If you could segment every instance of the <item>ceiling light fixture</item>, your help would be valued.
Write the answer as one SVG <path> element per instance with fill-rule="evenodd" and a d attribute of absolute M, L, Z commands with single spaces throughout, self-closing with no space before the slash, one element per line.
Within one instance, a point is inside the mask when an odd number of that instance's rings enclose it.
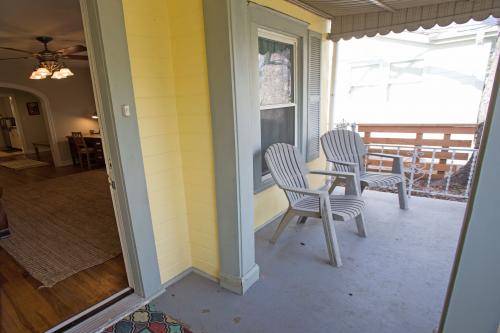
<path fill-rule="evenodd" d="M 63 79 L 74 75 L 72 71 L 64 64 L 63 60 L 68 59 L 82 61 L 87 61 L 88 59 L 87 55 L 80 55 L 74 54 L 84 52 L 87 50 L 85 46 L 81 45 L 76 45 L 56 50 L 49 50 L 47 44 L 53 40 L 52 37 L 46 36 L 41 36 L 34 38 L 38 41 L 43 44 L 44 48 L 43 50 L 36 52 L 8 47 L 0 46 L 0 49 L 5 49 L 10 51 L 14 51 L 24 53 L 24 55 L 19 57 L 0 58 L 0 60 L 25 59 L 32 57 L 36 58 L 38 61 L 38 67 L 34 69 L 29 78 L 35 80 L 39 80 L 44 79 L 50 76 L 53 79 Z"/>
<path fill-rule="evenodd" d="M 50 76 L 53 79 L 64 79 L 75 74 L 63 63 L 58 62 L 57 60 L 53 61 L 39 61 L 39 67 L 34 70 L 29 78 L 37 80 L 46 78 Z"/>

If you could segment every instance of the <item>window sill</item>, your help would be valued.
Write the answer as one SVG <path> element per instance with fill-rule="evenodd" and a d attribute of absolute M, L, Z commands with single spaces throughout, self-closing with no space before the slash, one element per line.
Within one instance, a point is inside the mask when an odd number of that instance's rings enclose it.
<path fill-rule="evenodd" d="M 261 180 L 258 184 L 255 185 L 254 190 L 254 194 L 257 194 L 262 192 L 272 187 L 276 184 L 273 178 L 271 177 L 269 177 L 269 178 Z"/>

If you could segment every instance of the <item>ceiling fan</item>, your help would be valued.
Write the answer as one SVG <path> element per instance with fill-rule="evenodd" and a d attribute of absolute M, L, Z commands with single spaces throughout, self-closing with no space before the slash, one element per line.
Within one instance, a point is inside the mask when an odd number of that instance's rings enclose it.
<path fill-rule="evenodd" d="M 39 63 L 39 67 L 32 72 L 30 79 L 46 79 L 49 75 L 53 79 L 62 79 L 74 75 L 65 65 L 62 61 L 65 59 L 80 60 L 88 60 L 87 55 L 80 55 L 74 54 L 83 52 L 87 50 L 85 46 L 81 45 L 76 45 L 54 51 L 48 49 L 47 44 L 53 40 L 53 38 L 48 36 L 41 36 L 34 38 L 45 46 L 43 50 L 36 52 L 6 47 L 0 47 L 0 49 L 3 49 L 11 51 L 21 52 L 28 55 L 18 57 L 0 58 L 0 60 L 25 59 L 33 58 L 37 59 Z"/>

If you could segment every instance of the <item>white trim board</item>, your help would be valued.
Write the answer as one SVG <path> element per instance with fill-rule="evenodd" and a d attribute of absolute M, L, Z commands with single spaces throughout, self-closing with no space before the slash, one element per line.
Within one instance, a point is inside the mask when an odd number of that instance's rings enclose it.
<path fill-rule="evenodd" d="M 83 322 L 66 331 L 66 333 L 81 333 L 100 332 L 119 321 L 124 317 L 135 311 L 145 305 L 149 303 L 154 299 L 164 293 L 166 289 L 162 289 L 157 293 L 147 298 L 143 298 L 135 294 L 132 294 L 119 301 Z M 50 333 L 48 330 L 46 333 Z"/>

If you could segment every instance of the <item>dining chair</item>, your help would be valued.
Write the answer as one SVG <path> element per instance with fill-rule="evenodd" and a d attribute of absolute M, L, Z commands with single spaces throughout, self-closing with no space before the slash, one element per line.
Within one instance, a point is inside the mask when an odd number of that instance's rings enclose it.
<path fill-rule="evenodd" d="M 361 194 L 358 176 L 356 172 L 327 171 L 319 170 L 308 170 L 304 159 L 294 146 L 283 143 L 278 143 L 270 146 L 265 153 L 265 159 L 274 180 L 278 187 L 284 191 L 289 202 L 289 206 L 271 239 L 271 243 L 275 244 L 278 238 L 294 216 L 320 218 L 322 222 L 331 266 L 341 266 L 342 264 L 339 246 L 333 221 L 346 221 L 355 220 L 357 225 L 358 233 L 361 237 L 366 237 L 365 219 L 363 215 L 364 203 L 360 196 Z M 343 178 L 347 183 L 345 195 L 332 195 L 333 187 L 327 190 L 316 190 L 310 188 L 307 177 L 308 174 Z"/>
<path fill-rule="evenodd" d="M 362 193 L 366 187 L 381 187 L 396 186 L 398 190 L 399 202 L 400 209 L 408 209 L 408 199 L 406 187 L 406 179 L 404 174 L 403 161 L 403 156 L 379 153 L 369 153 L 366 147 L 358 133 L 344 129 L 335 129 L 327 132 L 321 136 L 321 144 L 326 157 L 327 161 L 333 164 L 336 170 L 340 171 L 359 172 L 359 176 Z M 391 173 L 373 172 L 366 171 L 366 164 L 365 157 L 368 155 L 386 158 L 390 158 L 393 160 L 392 169 Z"/>
<path fill-rule="evenodd" d="M 79 163 L 82 168 L 85 168 L 84 163 L 84 158 L 85 156 L 85 161 L 88 169 L 92 169 L 91 168 L 98 163 L 96 163 L 96 148 L 88 146 L 82 133 L 80 132 L 72 132 L 72 137 L 76 152 L 78 156 Z"/>

